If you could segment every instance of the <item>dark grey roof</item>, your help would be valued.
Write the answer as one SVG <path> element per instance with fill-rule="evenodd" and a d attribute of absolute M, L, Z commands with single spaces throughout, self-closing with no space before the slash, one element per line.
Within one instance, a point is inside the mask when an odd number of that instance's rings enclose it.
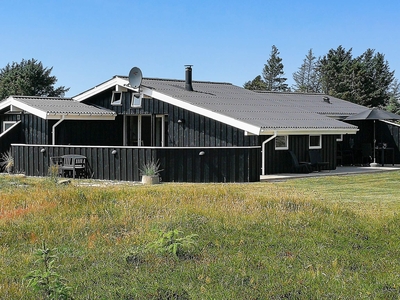
<path fill-rule="evenodd" d="M 11 96 L 11 98 L 18 102 L 26 105 L 33 109 L 44 113 L 48 115 L 64 115 L 87 116 L 115 116 L 116 114 L 114 111 L 85 104 L 81 102 L 76 101 L 70 98 L 43 97 L 25 96 Z"/>
<path fill-rule="evenodd" d="M 191 104 L 262 128 L 276 129 L 349 129 L 355 126 L 326 117 L 324 114 L 328 115 L 343 114 L 350 111 L 358 112 L 366 108 L 364 107 L 350 104 L 346 101 L 330 97 L 331 103 L 324 102 L 323 95 L 288 94 L 268 93 L 258 93 L 227 83 L 220 83 L 193 81 L 193 92 L 185 90 L 185 82 L 182 80 L 172 80 L 143 78 L 142 85 L 174 98 L 179 99 Z"/>

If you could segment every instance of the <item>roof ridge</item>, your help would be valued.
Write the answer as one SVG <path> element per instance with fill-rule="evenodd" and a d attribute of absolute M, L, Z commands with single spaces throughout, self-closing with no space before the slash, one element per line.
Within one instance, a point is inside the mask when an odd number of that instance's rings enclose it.
<path fill-rule="evenodd" d="M 180 82 L 184 83 L 185 81 L 186 80 L 177 79 L 159 78 L 143 77 L 144 80 L 150 80 L 165 81 Z M 220 84 L 229 85 L 233 85 L 232 83 L 226 82 L 222 82 L 206 81 L 196 80 L 192 80 L 193 83 L 203 83 Z M 114 78 L 117 77 L 125 79 L 126 79 L 130 78 L 128 76 L 120 75 L 115 75 Z"/>

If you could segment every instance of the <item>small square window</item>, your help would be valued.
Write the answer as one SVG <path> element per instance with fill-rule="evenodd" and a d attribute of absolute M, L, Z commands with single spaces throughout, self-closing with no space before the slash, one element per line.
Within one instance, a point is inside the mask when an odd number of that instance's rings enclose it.
<path fill-rule="evenodd" d="M 287 150 L 289 149 L 288 140 L 288 136 L 279 136 L 275 137 L 275 149 L 278 150 Z"/>
<path fill-rule="evenodd" d="M 321 135 L 310 135 L 309 138 L 309 149 L 320 149 L 322 148 Z"/>
<path fill-rule="evenodd" d="M 134 108 L 141 108 L 142 106 L 142 95 L 137 93 L 133 93 L 132 96 L 131 103 L 131 107 Z"/>
<path fill-rule="evenodd" d="M 113 91 L 111 102 L 111 105 L 120 105 L 118 106 L 122 105 L 122 92 L 119 92 Z"/>

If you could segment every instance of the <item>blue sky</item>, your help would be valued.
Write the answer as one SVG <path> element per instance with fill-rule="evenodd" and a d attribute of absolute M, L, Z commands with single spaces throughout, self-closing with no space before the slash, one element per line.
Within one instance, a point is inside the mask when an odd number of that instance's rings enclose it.
<path fill-rule="evenodd" d="M 316 56 L 323 56 L 331 49 L 341 45 L 347 49 L 352 48 L 354 57 L 361 54 L 369 47 L 384 54 L 396 77 L 400 79 L 400 0 L 362 1 L 343 0 L 325 1 L 264 0 L 230 1 L 207 0 L 199 1 L 151 1 L 122 0 L 106 1 L 65 0 L 5 1 L 1 3 L 0 18 L 0 69 L 8 63 L 34 58 L 42 62 L 45 67 L 53 67 L 52 75 L 58 78 L 57 86 L 71 87 L 66 96 L 71 97 L 95 86 L 117 75 L 127 75 L 133 66 L 141 68 L 144 77 L 184 79 L 184 64 L 193 64 L 193 80 L 230 82 L 240 86 L 260 74 L 269 57 L 273 44 L 279 49 L 289 86 L 293 84 L 292 73 L 297 71 L 310 48 Z"/>

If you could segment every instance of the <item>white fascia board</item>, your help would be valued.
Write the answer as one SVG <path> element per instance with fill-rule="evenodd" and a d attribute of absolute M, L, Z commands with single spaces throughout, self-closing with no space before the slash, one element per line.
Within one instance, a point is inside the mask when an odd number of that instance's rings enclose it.
<path fill-rule="evenodd" d="M 75 114 L 47 114 L 46 119 L 51 120 L 59 120 L 63 118 L 64 116 L 64 120 L 115 120 L 116 115 L 93 115 L 83 114 L 79 115 Z"/>
<path fill-rule="evenodd" d="M 39 117 L 43 119 L 47 119 L 46 118 L 47 113 L 46 112 L 32 107 L 27 104 L 19 102 L 19 101 L 14 99 L 14 100 L 12 105 L 24 111 L 26 111 Z"/>
<path fill-rule="evenodd" d="M 352 129 L 343 129 L 340 128 L 336 129 L 262 129 L 260 133 L 260 135 L 271 135 L 275 133 L 276 131 L 278 135 L 328 135 L 351 134 L 356 134 L 359 130 L 358 128 Z"/>
<path fill-rule="evenodd" d="M 72 99 L 80 102 L 85 100 L 108 89 L 109 89 L 118 85 L 124 87 L 128 82 L 128 81 L 119 77 L 115 77 L 108 81 L 95 87 L 72 98 Z"/>
<path fill-rule="evenodd" d="M 248 134 L 252 134 L 259 135 L 260 133 L 260 127 L 252 125 L 218 113 L 199 107 L 181 100 L 175 98 L 145 87 L 141 87 L 144 94 L 156 99 L 158 99 L 165 102 L 187 110 L 210 118 L 243 130 L 248 132 Z"/>

